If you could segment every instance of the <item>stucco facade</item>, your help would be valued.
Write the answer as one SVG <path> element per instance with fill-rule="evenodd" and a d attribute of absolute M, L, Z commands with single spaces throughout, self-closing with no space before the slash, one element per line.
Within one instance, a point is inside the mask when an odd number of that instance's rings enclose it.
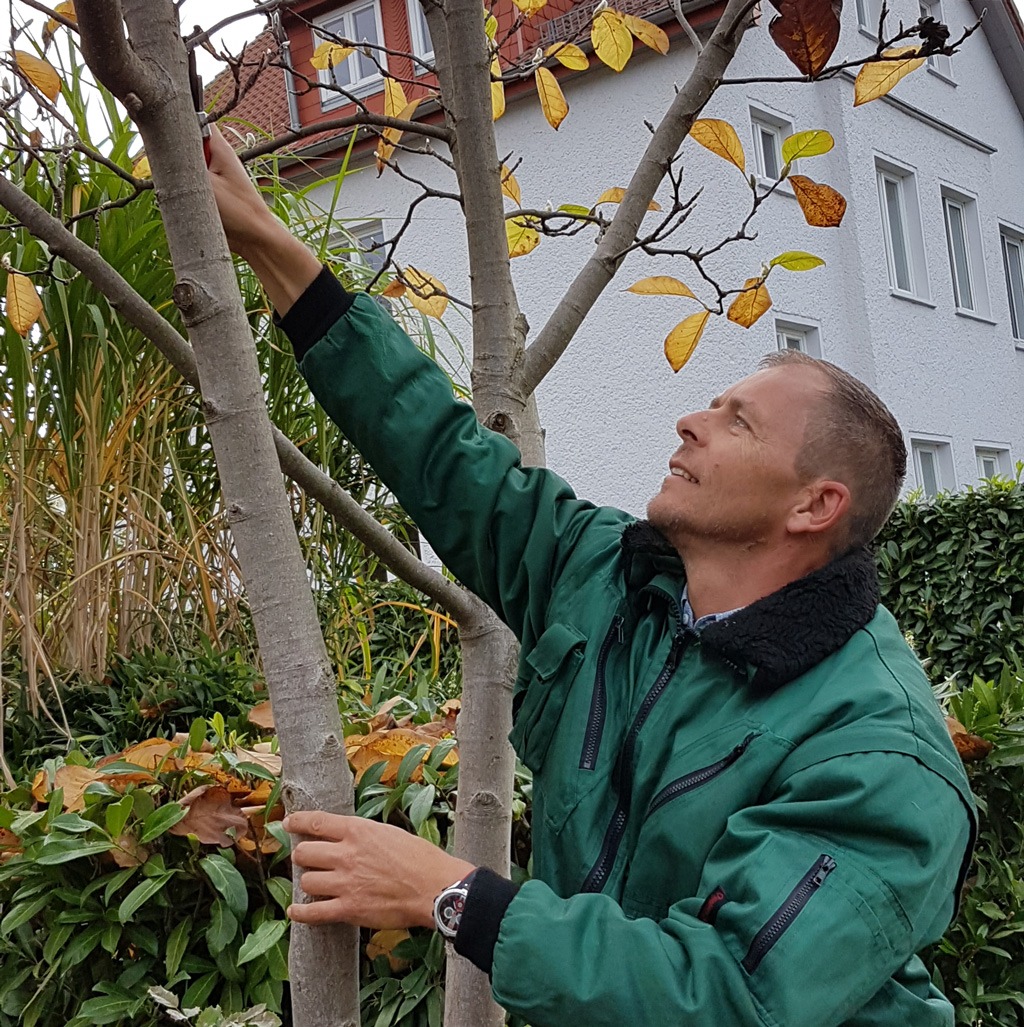
<path fill-rule="evenodd" d="M 727 119 L 737 128 L 751 166 L 756 158 L 751 115 L 795 129 L 828 128 L 837 140 L 833 152 L 803 162 L 797 170 L 842 191 L 850 205 L 840 229 L 809 228 L 788 185 L 769 198 L 753 223 L 758 239 L 730 246 L 713 268 L 719 280 L 737 286 L 775 254 L 788 249 L 808 250 L 824 258 L 827 266 L 798 275 L 776 270 L 768 283 L 775 306 L 750 330 L 713 318 L 692 360 L 677 376 L 662 353 L 663 338 L 678 321 L 699 308 L 691 300 L 634 296 L 622 290 L 646 274 L 674 274 L 701 292 L 693 268 L 682 258 L 630 256 L 538 393 L 549 464 L 586 497 L 640 513 L 660 480 L 675 444 L 674 420 L 753 368 L 759 356 L 777 347 L 778 328 L 804 329 L 809 346 L 872 385 L 895 412 L 909 440 L 931 445 L 940 486 L 958 487 L 978 480 L 978 451 L 999 452 L 1001 468 L 1024 458 L 1024 345 L 1012 332 L 1001 235 L 1024 239 L 1024 120 L 1005 71 L 997 67 L 989 39 L 979 31 L 947 65 L 917 70 L 887 98 L 853 109 L 853 75 L 811 85 L 771 83 L 722 86 L 703 115 Z M 547 125 L 532 94 L 512 103 L 496 125 L 499 153 L 514 155 L 525 207 L 593 202 L 609 186 L 625 185 L 649 136 L 644 120 L 657 121 L 692 65 L 693 49 L 680 37 L 666 57 L 641 48 L 621 75 L 599 66 L 562 82 L 571 112 L 557 133 Z M 679 238 L 683 243 L 712 243 L 736 230 L 751 193 L 737 169 L 688 140 L 685 149 L 685 192 L 704 191 Z M 452 201 L 437 200 L 421 205 L 402 243 L 398 260 L 434 273 L 457 296 L 468 297 L 466 251 L 460 211 Z M 534 252 L 512 263 L 520 303 L 536 333 L 593 249 L 593 231 L 571 239 L 545 239 Z M 345 178 L 339 208 L 351 217 L 350 231 L 379 221 L 387 238 L 419 189 L 388 171 L 380 179 L 371 165 Z M 879 168 L 900 179 L 914 274 L 913 289 L 893 289 L 879 189 Z M 974 314 L 956 310 L 943 197 L 955 199 L 968 230 Z M 761 24 L 747 33 L 729 78 L 793 74 Z M 848 3 L 837 56 L 867 53 L 875 44 L 858 26 L 855 5 Z M 450 185 L 449 173 L 429 158 L 402 154 L 402 167 L 414 178 Z M 955 31 L 977 19 L 968 0 L 942 0 L 942 17 Z M 918 0 L 894 0 L 892 17 L 917 20 Z M 468 340 L 464 316 L 451 307 L 447 325 Z M 907 488 L 924 485 L 921 463 L 912 461 Z"/>

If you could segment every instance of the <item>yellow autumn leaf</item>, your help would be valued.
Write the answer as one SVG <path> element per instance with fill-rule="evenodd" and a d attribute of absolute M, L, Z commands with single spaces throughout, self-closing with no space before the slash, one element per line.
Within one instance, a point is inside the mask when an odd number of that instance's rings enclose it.
<path fill-rule="evenodd" d="M 697 299 L 694 293 L 683 282 L 670 276 L 654 276 L 641 279 L 629 287 L 626 291 L 641 295 L 673 295 Z"/>
<path fill-rule="evenodd" d="M 8 276 L 6 295 L 6 308 L 7 316 L 13 328 L 24 338 L 42 313 L 42 303 L 30 277 L 11 271 Z"/>
<path fill-rule="evenodd" d="M 595 207 L 605 203 L 620 203 L 625 196 L 626 190 L 621 187 L 612 187 L 603 192 L 595 204 Z M 648 206 L 648 211 L 659 211 L 663 208 L 655 201 L 651 201 Z"/>
<path fill-rule="evenodd" d="M 516 7 L 527 17 L 531 17 L 546 6 L 548 0 L 512 0 Z"/>
<path fill-rule="evenodd" d="M 310 60 L 314 69 L 324 71 L 338 66 L 355 51 L 355 47 L 343 45 L 332 41 L 326 41 L 317 46 Z"/>
<path fill-rule="evenodd" d="M 510 258 L 526 255 L 536 248 L 540 241 L 540 236 L 536 229 L 532 228 L 520 218 L 506 219 L 505 225 L 508 245 L 508 253 Z"/>
<path fill-rule="evenodd" d="M 824 130 L 815 129 L 802 131 L 789 136 L 783 141 L 781 149 L 782 158 L 784 163 L 790 163 L 795 160 L 823 154 L 828 152 L 834 147 L 834 139 L 830 133 Z"/>
<path fill-rule="evenodd" d="M 626 13 L 623 17 L 627 28 L 635 38 L 650 48 L 664 55 L 669 52 L 669 40 L 667 34 L 658 26 L 649 21 Z"/>
<path fill-rule="evenodd" d="M 556 42 L 545 49 L 544 53 L 545 57 L 553 57 L 564 66 L 572 70 L 583 71 L 587 70 L 589 66 L 589 61 L 584 51 L 574 44 L 566 42 Z"/>
<path fill-rule="evenodd" d="M 694 140 L 714 153 L 738 167 L 741 172 L 745 172 L 745 156 L 743 148 L 735 129 L 728 122 L 718 119 L 699 119 L 693 123 L 689 134 Z"/>
<path fill-rule="evenodd" d="M 384 80 L 384 105 L 383 112 L 385 117 L 398 117 L 399 113 L 407 107 L 409 102 L 406 97 L 404 90 L 400 82 L 395 79 L 389 77 Z"/>
<path fill-rule="evenodd" d="M 773 258 L 769 263 L 769 267 L 779 267 L 794 272 L 800 272 L 810 270 L 826 264 L 822 258 L 804 251 L 787 251 Z"/>
<path fill-rule="evenodd" d="M 892 90 L 899 81 L 925 63 L 925 57 L 914 56 L 901 60 L 880 60 L 863 65 L 856 78 L 854 106 L 858 106 L 883 96 Z M 906 54 L 916 54 L 919 47 L 911 46 L 886 50 L 882 56 L 889 58 L 896 58 Z"/>
<path fill-rule="evenodd" d="M 542 110 L 548 122 L 556 131 L 568 113 L 569 106 L 553 73 L 548 69 L 542 66 L 536 69 L 535 74 L 536 86 Z"/>
<path fill-rule="evenodd" d="M 743 291 L 738 294 L 730 306 L 727 315 L 729 320 L 745 328 L 750 328 L 773 304 L 765 284 L 764 279 L 759 277 L 746 280 L 744 284 Z"/>
<path fill-rule="evenodd" d="M 607 8 L 595 15 L 591 29 L 591 39 L 595 52 L 601 61 L 617 72 L 621 72 L 631 57 L 633 48 L 633 38 L 621 13 L 611 8 Z"/>
<path fill-rule="evenodd" d="M 504 114 L 506 110 L 504 85 L 500 80 L 502 74 L 498 57 L 494 56 L 491 66 L 491 73 L 492 79 L 491 86 L 492 120 L 496 121 Z"/>
<path fill-rule="evenodd" d="M 56 100 L 61 90 L 61 82 L 57 72 L 49 63 L 17 49 L 14 54 L 18 68 L 28 81 L 40 92 L 52 101 Z"/>
<path fill-rule="evenodd" d="M 148 179 L 152 178 L 152 173 L 150 163 L 147 156 L 141 156 L 133 163 L 132 172 L 135 177 L 139 179 Z"/>
<path fill-rule="evenodd" d="M 55 13 L 62 16 L 69 21 L 77 25 L 77 17 L 73 0 L 64 0 L 64 2 L 58 4 L 54 9 Z M 49 18 L 45 24 L 44 33 L 51 36 L 62 25 L 54 18 Z"/>
<path fill-rule="evenodd" d="M 440 319 L 447 307 L 448 301 L 443 284 L 433 276 L 410 266 L 406 268 L 403 276 L 408 287 L 406 294 L 413 306 L 423 314 Z"/>
<path fill-rule="evenodd" d="M 501 186 L 502 194 L 517 204 L 521 206 L 521 189 L 518 182 L 512 172 L 506 165 L 502 164 L 501 169 Z"/>
<path fill-rule="evenodd" d="M 402 130 L 397 128 L 388 128 L 383 131 L 375 153 L 378 176 L 382 173 L 396 146 L 402 135 Z M 418 98 L 408 103 L 397 115 L 398 119 L 406 121 L 411 120 L 422 99 Z"/>
<path fill-rule="evenodd" d="M 390 298 L 399 298 L 405 295 L 407 290 L 405 284 L 395 277 L 382 291 L 381 295 Z"/>
<path fill-rule="evenodd" d="M 706 310 L 689 316 L 676 326 L 665 339 L 664 348 L 665 354 L 674 372 L 678 372 L 691 357 L 699 341 L 711 312 Z"/>

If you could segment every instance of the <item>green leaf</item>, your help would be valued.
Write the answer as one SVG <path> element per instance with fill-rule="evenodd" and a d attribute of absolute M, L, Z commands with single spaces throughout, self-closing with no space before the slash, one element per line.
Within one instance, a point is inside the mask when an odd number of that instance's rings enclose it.
<path fill-rule="evenodd" d="M 45 866 L 59 865 L 74 860 L 108 852 L 114 846 L 109 841 L 84 843 L 70 841 L 66 843 L 57 842 L 45 847 L 39 856 L 35 858 L 36 865 Z"/>
<path fill-rule="evenodd" d="M 396 777 L 396 784 L 400 786 L 406 784 L 410 779 L 414 771 L 420 764 L 429 748 L 426 744 L 420 744 L 412 747 L 405 755 L 399 765 Z"/>
<path fill-rule="evenodd" d="M 105 822 L 107 831 L 114 840 L 118 839 L 123 832 L 134 805 L 134 799 L 132 794 L 127 794 L 117 802 L 108 804 L 105 809 Z"/>
<path fill-rule="evenodd" d="M 273 899 L 284 912 L 292 900 L 292 887 L 291 882 L 284 878 L 275 876 L 267 879 L 266 884 L 267 889 Z"/>
<path fill-rule="evenodd" d="M 824 130 L 806 130 L 788 136 L 783 142 L 781 151 L 783 162 L 788 164 L 795 160 L 823 154 L 828 152 L 834 147 L 834 139 L 830 133 Z"/>
<path fill-rule="evenodd" d="M 234 768 L 236 772 L 250 776 L 270 781 L 276 781 L 277 777 L 273 772 L 257 764 L 250 762 L 240 762 Z"/>
<path fill-rule="evenodd" d="M 207 729 L 207 723 L 205 719 L 201 717 L 194 720 L 190 726 L 188 738 L 189 748 L 194 752 L 200 751 L 206 739 Z"/>
<path fill-rule="evenodd" d="M 773 258 L 769 263 L 769 267 L 779 266 L 786 270 L 797 272 L 810 270 L 824 265 L 825 261 L 821 258 L 803 251 L 787 251 Z"/>
<path fill-rule="evenodd" d="M 117 996 L 103 996 L 83 1002 L 78 1009 L 78 1014 L 88 1018 L 90 1024 L 99 1025 L 114 1024 L 123 1019 L 132 1009 L 135 1004 L 136 999 Z"/>
<path fill-rule="evenodd" d="M 0 923 L 0 935 L 5 937 L 18 927 L 27 922 L 40 911 L 47 906 L 50 901 L 50 893 L 38 897 L 34 900 L 16 905 L 5 915 Z"/>
<path fill-rule="evenodd" d="M 221 855 L 210 855 L 201 860 L 200 865 L 214 887 L 223 897 L 232 913 L 240 919 L 244 918 L 248 907 L 248 896 L 245 880 L 234 865 Z"/>
<path fill-rule="evenodd" d="M 221 899 L 217 899 L 212 903 L 210 913 L 210 921 L 206 934 L 206 942 L 211 954 L 217 955 L 233 940 L 239 930 L 239 923 L 228 907 L 225 901 Z"/>
<path fill-rule="evenodd" d="M 79 934 L 72 938 L 63 954 L 60 966 L 64 969 L 69 969 L 81 963 L 95 948 L 99 944 L 100 938 L 105 928 L 105 923 L 94 923 L 87 927 Z"/>
<path fill-rule="evenodd" d="M 86 833 L 91 830 L 99 830 L 98 825 L 85 819 L 78 814 L 73 812 L 59 815 L 51 822 L 51 830 L 54 830 L 76 834 Z"/>
<path fill-rule="evenodd" d="M 154 895 L 163 888 L 166 883 L 171 879 L 172 874 L 167 874 L 160 877 L 147 879 L 132 889 L 121 903 L 118 909 L 118 919 L 123 924 L 130 920 L 135 912 Z"/>
<path fill-rule="evenodd" d="M 53 926 L 49 931 L 43 947 L 43 958 L 46 963 L 52 963 L 63 955 L 63 950 L 68 941 L 76 930 L 75 925 L 67 924 Z"/>
<path fill-rule="evenodd" d="M 140 843 L 144 844 L 162 835 L 173 826 L 182 820 L 187 814 L 187 810 L 180 803 L 170 802 L 159 807 L 144 820 L 140 837 Z"/>
<path fill-rule="evenodd" d="M 565 213 L 574 217 L 580 217 L 590 215 L 591 209 L 585 206 L 578 204 L 562 204 L 556 209 L 560 212 Z"/>
<path fill-rule="evenodd" d="M 165 969 L 168 978 L 173 978 L 177 972 L 182 958 L 190 940 L 193 918 L 189 916 L 177 924 L 168 937 L 166 945 L 165 962 Z"/>
<path fill-rule="evenodd" d="M 264 953 L 278 942 L 284 935 L 288 925 L 286 920 L 271 920 L 263 923 L 251 934 L 247 937 L 240 947 L 237 959 L 237 965 L 241 965 Z"/>
<path fill-rule="evenodd" d="M 424 785 L 415 796 L 409 807 L 408 814 L 414 829 L 418 831 L 422 824 L 431 814 L 436 791 L 433 785 Z"/>

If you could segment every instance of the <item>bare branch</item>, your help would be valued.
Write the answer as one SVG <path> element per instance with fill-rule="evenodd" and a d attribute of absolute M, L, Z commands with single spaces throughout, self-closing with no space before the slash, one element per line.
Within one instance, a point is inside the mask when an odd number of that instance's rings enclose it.
<path fill-rule="evenodd" d="M 46 242 L 51 251 L 75 266 L 107 299 L 116 310 L 158 348 L 192 387 L 198 388 L 198 375 L 192 348 L 164 318 L 158 313 L 92 248 L 77 238 L 38 204 L 7 179 L 0 176 L 0 203 L 36 237 Z M 274 439 L 282 471 L 334 516 L 338 523 L 371 549 L 391 571 L 440 604 L 458 621 L 476 614 L 476 605 L 463 590 L 421 562 L 382 525 L 369 515 L 332 479 L 308 460 L 294 444 L 275 428 Z"/>
<path fill-rule="evenodd" d="M 78 26 L 75 21 L 59 13 L 37 0 L 19 0 L 23 5 L 42 13 L 71 31 L 78 32 Z"/>
<path fill-rule="evenodd" d="M 185 42 L 187 49 L 191 50 L 206 43 L 214 34 L 231 24 L 256 15 L 269 15 L 293 5 L 298 0 L 268 0 L 266 2 L 255 6 L 251 9 L 226 17 L 207 30 L 197 31 L 185 38 Z"/>
<path fill-rule="evenodd" d="M 697 34 L 683 12 L 682 5 L 682 0 L 669 0 L 669 4 L 677 21 L 692 44 L 696 53 L 699 54 L 703 51 L 703 46 Z"/>

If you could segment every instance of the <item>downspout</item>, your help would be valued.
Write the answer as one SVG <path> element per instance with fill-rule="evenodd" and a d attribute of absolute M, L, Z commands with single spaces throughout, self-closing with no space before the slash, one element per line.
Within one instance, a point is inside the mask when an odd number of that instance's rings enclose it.
<path fill-rule="evenodd" d="M 301 127 L 295 89 L 294 71 L 290 51 L 290 40 L 282 25 L 279 11 L 275 11 L 272 16 L 272 31 L 281 51 L 289 120 L 289 131 L 297 131 Z"/>

